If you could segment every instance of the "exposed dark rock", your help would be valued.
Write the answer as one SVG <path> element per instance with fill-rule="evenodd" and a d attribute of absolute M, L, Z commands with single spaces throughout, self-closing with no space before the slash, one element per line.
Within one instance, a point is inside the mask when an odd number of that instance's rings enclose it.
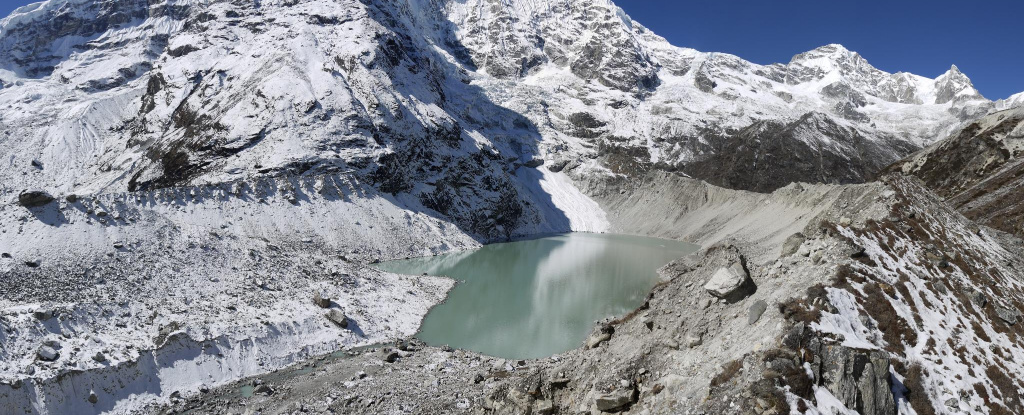
<path fill-rule="evenodd" d="M 22 192 L 19 196 L 18 201 L 21 206 L 28 208 L 34 208 L 44 206 L 56 200 L 47 192 L 40 190 L 29 190 Z"/>
<path fill-rule="evenodd" d="M 1010 307 L 996 306 L 995 309 L 997 316 L 1007 324 L 1012 326 L 1016 324 L 1020 320 L 1021 316 L 1020 311 L 1015 308 Z"/>
<path fill-rule="evenodd" d="M 912 144 L 894 137 L 870 139 L 855 129 L 843 126 L 827 115 L 819 113 L 810 113 L 788 124 L 772 121 L 760 121 L 734 132 L 710 132 L 706 138 L 715 142 L 715 148 L 702 158 L 686 164 L 682 169 L 688 175 L 722 187 L 760 192 L 770 192 L 794 182 L 853 184 L 864 182 L 893 162 L 920 149 Z M 835 149 L 829 146 L 807 141 L 807 137 L 820 137 L 821 141 L 849 143 L 853 151 Z M 774 160 L 770 164 L 764 160 Z"/>
<path fill-rule="evenodd" d="M 529 168 L 535 168 L 539 167 L 545 163 L 546 162 L 542 159 L 534 158 L 524 163 L 523 166 Z"/>

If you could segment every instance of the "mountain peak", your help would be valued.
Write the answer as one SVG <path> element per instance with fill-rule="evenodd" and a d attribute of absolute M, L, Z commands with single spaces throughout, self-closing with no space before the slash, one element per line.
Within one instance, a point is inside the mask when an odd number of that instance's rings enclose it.
<path fill-rule="evenodd" d="M 984 99 L 982 95 L 977 91 L 969 77 L 960 71 L 954 63 L 949 70 L 935 79 L 936 89 L 937 87 L 936 103 L 941 104 L 953 101 L 958 101 L 978 99 Z"/>

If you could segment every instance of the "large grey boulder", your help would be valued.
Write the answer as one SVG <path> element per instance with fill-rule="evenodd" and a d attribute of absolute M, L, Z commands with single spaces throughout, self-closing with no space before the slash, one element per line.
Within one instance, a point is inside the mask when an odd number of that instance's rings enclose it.
<path fill-rule="evenodd" d="M 18 204 L 26 208 L 32 208 L 44 206 L 54 201 L 56 199 L 45 191 L 39 190 L 26 190 L 19 194 L 18 200 Z"/>
<path fill-rule="evenodd" d="M 343 311 L 339 309 L 331 309 L 325 316 L 332 322 L 342 328 L 347 328 L 349 323 L 347 317 Z"/>
<path fill-rule="evenodd" d="M 821 349 L 821 384 L 825 387 L 848 408 L 864 415 L 894 415 L 897 410 L 891 390 L 890 363 L 889 355 L 885 351 L 856 349 L 836 344 L 834 345 L 823 345 Z"/>
<path fill-rule="evenodd" d="M 60 356 L 59 352 L 53 348 L 49 346 L 43 346 L 38 349 L 37 354 L 37 359 L 44 361 L 56 361 Z"/>
<path fill-rule="evenodd" d="M 748 272 L 743 264 L 743 260 L 734 262 L 728 266 L 720 269 L 716 272 L 704 287 L 712 295 L 730 302 L 734 302 L 742 300 L 756 291 L 756 286 L 750 277 Z"/>
<path fill-rule="evenodd" d="M 1020 320 L 1021 316 L 1020 311 L 1015 308 L 996 306 L 995 309 L 997 316 L 1007 324 L 1012 326 L 1016 324 Z"/>

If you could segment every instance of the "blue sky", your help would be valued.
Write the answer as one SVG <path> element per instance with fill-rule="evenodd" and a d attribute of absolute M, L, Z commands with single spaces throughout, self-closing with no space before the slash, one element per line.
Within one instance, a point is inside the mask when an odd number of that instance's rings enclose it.
<path fill-rule="evenodd" d="M 633 18 L 678 46 L 692 47 L 704 51 L 727 52 L 757 63 L 788 62 L 793 55 L 830 43 L 840 43 L 864 56 L 874 66 L 889 72 L 904 71 L 930 77 L 938 76 L 955 64 L 972 79 L 978 89 L 989 99 L 1000 99 L 1024 90 L 1024 37 L 1019 28 L 1024 20 L 1024 2 L 1016 0 L 990 0 L 982 2 L 970 2 L 947 0 L 912 1 L 906 0 L 848 0 L 842 1 L 820 0 L 617 0 L 617 4 Z M 31 2 L 22 0 L 0 0 L 0 15 L 6 16 L 16 7 Z"/>

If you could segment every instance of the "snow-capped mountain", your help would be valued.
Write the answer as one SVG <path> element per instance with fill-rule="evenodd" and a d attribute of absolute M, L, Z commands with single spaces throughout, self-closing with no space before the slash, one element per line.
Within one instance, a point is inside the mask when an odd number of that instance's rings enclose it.
<path fill-rule="evenodd" d="M 43 186 L 59 193 L 133 190 L 189 183 L 222 182 L 250 175 L 340 171 L 389 175 L 387 187 L 424 194 L 434 189 L 412 189 L 410 184 L 457 180 L 442 168 L 471 153 L 493 151 L 495 174 L 510 160 L 545 159 L 557 167 L 582 165 L 621 174 L 658 166 L 714 181 L 722 172 L 703 166 L 716 165 L 726 149 L 744 146 L 752 129 L 773 131 L 753 137 L 805 159 L 838 159 L 838 170 L 810 165 L 787 172 L 784 179 L 754 184 L 747 175 L 718 184 L 769 191 L 792 180 L 854 182 L 992 107 L 955 67 L 935 80 L 903 73 L 889 74 L 874 68 L 859 54 L 833 44 L 795 56 L 789 64 L 755 65 L 734 56 L 675 47 L 632 20 L 610 2 L 440 1 L 313 1 L 131 2 L 53 0 L 21 8 L 0 23 L 0 103 L 4 108 L 0 145 L 7 157 L 2 179 L 13 189 Z M 736 162 L 758 175 L 769 152 L 756 151 Z M 797 135 L 776 134 L 776 130 L 803 130 Z"/>
<path fill-rule="evenodd" d="M 955 66 L 936 79 L 879 70 L 838 44 L 795 55 L 790 62 L 761 66 L 727 54 L 677 47 L 643 27 L 608 0 L 50 0 L 20 8 L 0 23 L 0 293 L 0 402 L 23 413 L 126 412 L 274 370 L 319 354 L 411 336 L 429 307 L 441 301 L 455 281 L 383 274 L 366 266 L 379 260 L 445 253 L 515 236 L 574 231 L 641 233 L 713 243 L 739 236 L 754 246 L 751 267 L 799 268 L 804 282 L 826 283 L 824 269 L 852 259 L 841 236 L 810 221 L 826 217 L 843 229 L 889 217 L 897 201 L 892 185 L 786 187 L 768 195 L 725 188 L 770 192 L 793 182 L 854 183 L 989 113 L 1024 103 L 1021 94 L 995 103 L 984 98 Z M 991 237 L 975 244 L 974 232 L 957 232 L 957 246 L 980 264 L 1008 256 Z M 819 241 L 792 260 L 778 257 L 779 246 L 797 231 Z M 745 332 L 740 310 L 715 303 L 734 329 Z M 345 308 L 343 317 L 325 320 L 324 296 Z M 863 239 L 884 241 L 885 228 Z M 909 245 L 878 248 L 887 256 Z M 709 308 L 693 302 L 693 317 Z M 750 344 L 726 340 L 735 351 Z M 700 358 L 709 368 L 725 362 Z M 790 206 L 781 221 L 777 206 Z M 908 241 L 926 243 L 901 230 Z"/>

